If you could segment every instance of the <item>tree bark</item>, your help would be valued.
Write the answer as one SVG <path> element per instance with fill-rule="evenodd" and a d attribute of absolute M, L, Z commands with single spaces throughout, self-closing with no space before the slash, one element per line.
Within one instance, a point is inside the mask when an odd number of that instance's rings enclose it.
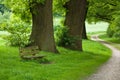
<path fill-rule="evenodd" d="M 54 35 L 53 28 L 53 23 L 52 8 L 52 0 L 45 0 L 45 3 L 44 4 L 35 2 L 36 1 L 32 2 L 30 12 L 31 10 L 32 16 L 32 32 L 30 38 L 31 43 L 32 45 L 36 45 L 40 47 L 38 48 L 43 51 L 53 52 L 56 53 L 58 52 L 55 45 Z"/>
<path fill-rule="evenodd" d="M 65 26 L 69 28 L 69 32 L 68 30 L 70 36 L 77 37 L 78 39 L 76 41 L 74 46 L 69 46 L 68 48 L 75 50 L 79 50 L 82 51 L 82 33 L 84 22 L 84 21 L 86 10 L 87 1 L 85 0 L 70 0 L 70 1 L 66 3 L 64 7 L 67 9 L 66 17 L 65 22 Z"/>
<path fill-rule="evenodd" d="M 84 18 L 83 30 L 82 35 L 82 39 L 88 39 L 87 36 L 86 27 L 85 22 L 87 15 L 89 4 L 89 3 L 88 1 L 86 6 Z"/>
<path fill-rule="evenodd" d="M 84 21 L 83 28 L 82 35 L 82 39 L 88 39 L 87 36 L 86 28 L 85 23 Z"/>

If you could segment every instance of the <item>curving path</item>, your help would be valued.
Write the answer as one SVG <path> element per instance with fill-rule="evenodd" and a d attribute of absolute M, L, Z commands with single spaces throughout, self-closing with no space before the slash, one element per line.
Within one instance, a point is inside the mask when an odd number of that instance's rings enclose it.
<path fill-rule="evenodd" d="M 120 50 L 118 50 L 105 41 L 98 38 L 98 35 L 94 35 L 90 38 L 93 40 L 100 42 L 112 50 L 112 54 L 113 53 L 111 58 L 102 66 L 101 66 L 99 70 L 87 79 L 88 80 L 120 80 Z"/>

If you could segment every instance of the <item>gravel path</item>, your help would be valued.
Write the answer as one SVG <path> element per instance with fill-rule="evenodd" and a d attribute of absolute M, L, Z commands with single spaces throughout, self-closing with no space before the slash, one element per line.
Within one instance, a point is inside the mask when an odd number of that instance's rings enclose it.
<path fill-rule="evenodd" d="M 95 35 L 91 37 L 92 40 L 99 41 L 100 42 L 111 49 L 113 54 L 112 53 L 112 57 L 102 66 L 101 66 L 99 70 L 87 79 L 88 80 L 120 80 L 120 50 L 118 50 L 112 46 L 110 45 L 108 45 L 110 44 L 106 42 L 100 39 L 99 39 L 97 35 Z"/>

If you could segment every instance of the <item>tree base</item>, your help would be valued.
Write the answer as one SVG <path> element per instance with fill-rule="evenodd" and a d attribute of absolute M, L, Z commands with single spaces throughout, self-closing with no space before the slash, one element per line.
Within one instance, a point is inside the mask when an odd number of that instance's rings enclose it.
<path fill-rule="evenodd" d="M 35 60 L 40 59 L 46 57 L 43 55 L 40 55 L 36 56 L 22 56 L 21 58 L 25 60 Z"/>

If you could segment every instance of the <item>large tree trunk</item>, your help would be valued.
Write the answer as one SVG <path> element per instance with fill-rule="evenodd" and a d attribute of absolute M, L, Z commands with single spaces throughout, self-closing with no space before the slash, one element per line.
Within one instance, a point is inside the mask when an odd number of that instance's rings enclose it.
<path fill-rule="evenodd" d="M 57 50 L 55 45 L 54 36 L 53 27 L 53 23 L 52 8 L 52 0 L 45 0 L 45 3 L 44 4 L 40 3 L 35 2 L 37 1 L 32 2 L 31 7 L 32 5 L 31 9 L 32 17 L 32 31 L 30 39 L 32 41 L 32 45 L 36 45 L 40 47 L 38 48 L 43 51 L 55 52 L 56 54 Z"/>
<path fill-rule="evenodd" d="M 86 5 L 87 1 L 85 0 L 70 0 L 70 1 L 66 3 L 64 7 L 66 7 L 67 10 L 65 22 L 65 27 L 66 25 L 69 29 L 69 35 L 75 37 L 79 38 L 77 39 L 76 40 L 76 41 L 74 45 L 72 46 L 67 47 L 74 50 L 78 50 L 82 51 L 82 32 L 83 28 L 84 20 L 86 9 Z"/>

